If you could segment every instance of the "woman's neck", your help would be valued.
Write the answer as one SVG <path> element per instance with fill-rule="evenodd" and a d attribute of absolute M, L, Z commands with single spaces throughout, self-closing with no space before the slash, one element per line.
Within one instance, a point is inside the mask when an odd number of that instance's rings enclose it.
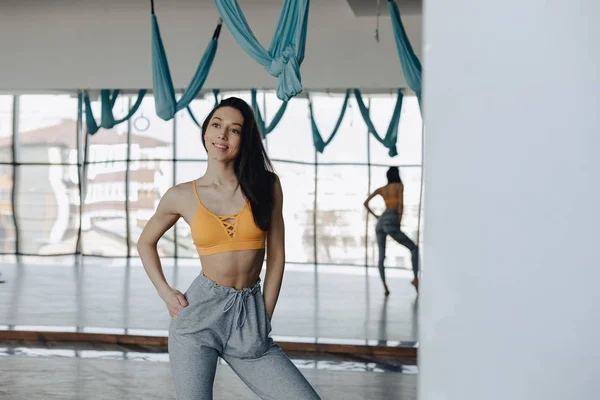
<path fill-rule="evenodd" d="M 232 183 L 237 185 L 237 178 L 236 176 L 233 162 L 225 163 L 221 162 L 217 162 L 213 160 L 209 160 L 206 172 L 204 175 L 203 179 L 211 183 L 219 186 L 223 185 L 232 184 Z"/>

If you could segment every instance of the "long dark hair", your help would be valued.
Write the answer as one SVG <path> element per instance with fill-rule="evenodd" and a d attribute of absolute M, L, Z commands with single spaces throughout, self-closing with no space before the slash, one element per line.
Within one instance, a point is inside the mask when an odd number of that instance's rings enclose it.
<path fill-rule="evenodd" d="M 230 97 L 223 100 L 211 111 L 202 124 L 202 142 L 206 150 L 206 145 L 204 139 L 207 128 L 216 110 L 225 107 L 230 107 L 239 111 L 242 115 L 244 120 L 241 135 L 240 152 L 234 162 L 234 170 L 243 194 L 250 203 L 255 223 L 262 231 L 268 231 L 270 227 L 273 203 L 274 186 L 275 178 L 274 169 L 263 145 L 261 135 L 251 107 L 242 99 L 235 97 Z"/>
<path fill-rule="evenodd" d="M 387 172 L 387 176 L 388 184 L 391 183 L 401 183 L 402 185 L 402 180 L 401 180 L 398 167 L 390 167 Z"/>

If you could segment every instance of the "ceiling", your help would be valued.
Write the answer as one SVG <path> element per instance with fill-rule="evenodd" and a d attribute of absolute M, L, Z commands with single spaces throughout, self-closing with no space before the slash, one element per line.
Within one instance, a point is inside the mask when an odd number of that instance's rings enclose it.
<path fill-rule="evenodd" d="M 373 16 L 377 15 L 378 0 L 346 0 L 352 10 L 357 17 Z M 422 0 L 395 0 L 400 10 L 403 15 L 413 15 L 422 13 Z M 387 2 L 386 0 L 379 0 L 380 14 L 383 15 L 388 15 Z"/>
<path fill-rule="evenodd" d="M 44 7 L 45 9 L 72 4 L 73 6 L 98 7 L 117 6 L 121 8 L 137 7 L 141 6 L 150 8 L 150 0 L 0 0 L 0 9 L 29 8 L 35 8 Z M 387 0 L 345 0 L 345 1 L 356 17 L 363 17 L 376 16 L 378 3 L 380 8 L 380 15 L 388 15 L 387 4 Z M 155 0 L 157 10 L 162 10 L 184 6 L 214 6 L 214 0 Z M 422 12 L 422 4 L 423 0 L 394 0 L 398 5 L 403 15 L 420 15 Z M 246 10 L 251 7 L 269 7 L 280 8 L 284 0 L 238 0 L 240 7 Z M 313 0 L 311 7 L 321 5 L 344 4 L 344 0 Z"/>

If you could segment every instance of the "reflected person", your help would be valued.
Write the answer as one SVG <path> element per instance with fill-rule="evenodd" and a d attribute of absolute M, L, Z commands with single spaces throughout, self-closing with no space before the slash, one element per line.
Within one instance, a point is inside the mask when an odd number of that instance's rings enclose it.
<path fill-rule="evenodd" d="M 404 205 L 404 187 L 397 167 L 390 167 L 387 173 L 388 184 L 377 189 L 365 200 L 364 205 L 369 212 L 378 219 L 376 226 L 376 237 L 379 251 L 378 266 L 386 297 L 390 292 L 386 280 L 384 263 L 386 252 L 386 242 L 387 236 L 392 237 L 395 241 L 409 249 L 411 253 L 412 268 L 414 277 L 411 283 L 418 292 L 419 252 L 419 248 L 400 228 Z M 382 197 L 385 203 L 386 208 L 382 215 L 378 216 L 373 212 L 369 206 L 369 202 L 378 195 Z"/>

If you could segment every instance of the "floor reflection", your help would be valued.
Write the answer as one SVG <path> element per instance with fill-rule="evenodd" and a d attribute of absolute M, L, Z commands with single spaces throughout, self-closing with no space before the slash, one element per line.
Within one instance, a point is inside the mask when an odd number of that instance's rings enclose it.
<path fill-rule="evenodd" d="M 166 336 L 169 322 L 169 316 L 163 303 L 155 292 L 138 259 L 106 259 L 70 256 L 59 258 L 35 258 L 25 257 L 0 259 L 1 279 L 7 281 L 0 286 L 0 329 L 18 330 L 62 331 Z M 417 346 L 417 297 L 410 283 L 410 271 L 388 271 L 388 281 L 392 294 L 385 298 L 376 270 L 356 267 L 297 265 L 287 265 L 281 294 L 273 322 L 273 335 L 276 340 L 390 346 Z M 200 271 L 197 260 L 181 260 L 165 259 L 163 263 L 164 272 L 172 285 L 184 291 Z"/>
<path fill-rule="evenodd" d="M 0 356 L 24 356 L 47 357 L 86 358 L 121 360 L 131 360 L 155 362 L 169 362 L 168 353 L 163 349 L 137 345 L 120 345 L 77 342 L 68 343 L 60 342 L 0 341 Z M 407 374 L 418 374 L 418 368 L 415 364 L 414 360 L 388 357 L 322 354 L 312 354 L 288 352 L 290 358 L 298 368 L 309 369 L 367 372 L 393 372 Z M 219 360 L 222 364 L 226 364 L 223 360 Z"/>

